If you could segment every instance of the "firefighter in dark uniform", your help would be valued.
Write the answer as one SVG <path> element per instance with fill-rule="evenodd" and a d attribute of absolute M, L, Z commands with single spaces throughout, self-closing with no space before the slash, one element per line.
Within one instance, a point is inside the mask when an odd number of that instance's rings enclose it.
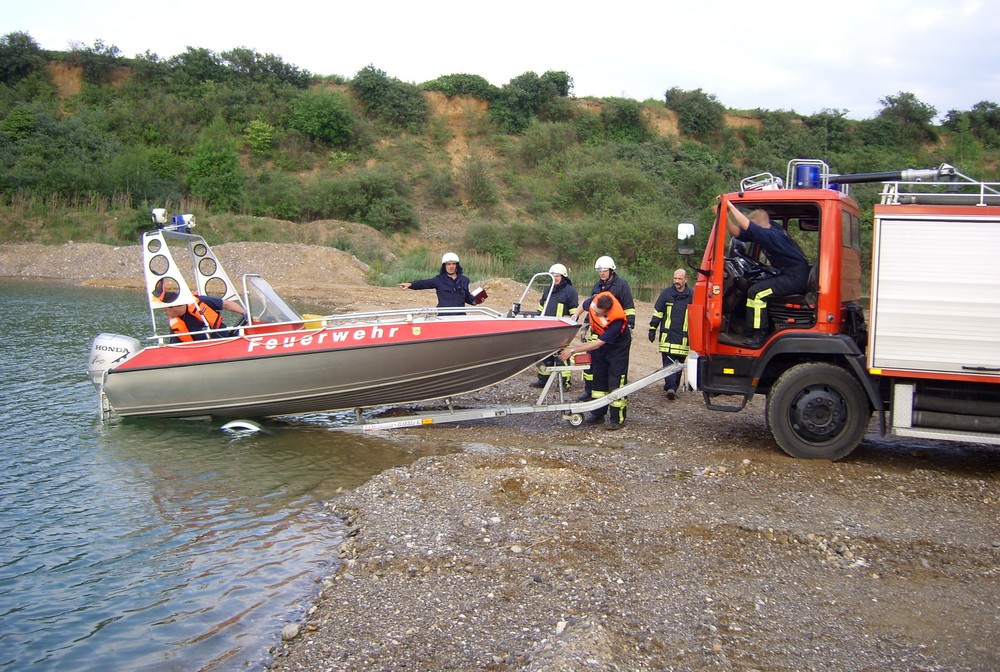
<path fill-rule="evenodd" d="M 684 362 L 689 352 L 688 333 L 688 310 L 693 294 L 692 289 L 687 286 L 687 272 L 683 269 L 677 269 L 673 275 L 673 284 L 663 290 L 654 305 L 654 311 L 649 325 L 648 338 L 650 342 L 657 342 L 657 329 L 659 329 L 658 348 L 661 354 L 662 367 Z M 664 390 L 669 400 L 675 399 L 681 375 L 679 371 L 664 378 Z"/>
<path fill-rule="evenodd" d="M 470 279 L 464 275 L 457 254 L 448 251 L 442 257 L 439 274 L 431 278 L 400 283 L 399 288 L 404 289 L 420 290 L 433 289 L 437 292 L 437 308 L 462 308 L 467 304 L 472 305 L 476 304 L 476 297 L 470 293 Z M 465 314 L 456 311 L 452 314 Z"/>
<path fill-rule="evenodd" d="M 602 292 L 609 292 L 618 300 L 626 315 L 629 329 L 634 329 L 635 323 L 635 305 L 631 290 L 628 282 L 616 274 L 616 264 L 610 256 L 600 256 L 595 263 L 595 270 L 600 277 L 593 287 L 591 293 L 592 297 Z M 592 368 L 583 372 L 584 392 L 576 399 L 582 402 L 593 397 L 591 393 L 593 376 Z M 596 336 L 592 334 L 588 340 L 596 340 Z"/>
<path fill-rule="evenodd" d="M 584 311 L 588 312 L 592 331 L 597 335 L 596 339 L 585 343 L 568 346 L 558 354 L 559 359 L 566 361 L 578 352 L 590 352 L 592 358 L 591 367 L 593 384 L 592 391 L 593 398 L 598 399 L 625 385 L 627 380 L 632 329 L 628 326 L 627 313 L 613 293 L 605 291 L 586 299 L 573 316 L 577 320 Z M 610 415 L 608 429 L 615 430 L 620 429 L 625 425 L 627 398 L 622 397 L 592 413 L 586 421 L 590 423 L 602 423 L 606 415 Z"/>
<path fill-rule="evenodd" d="M 553 285 L 544 289 L 537 310 L 548 316 L 570 316 L 580 304 L 577 291 L 568 275 L 566 267 L 559 262 L 551 266 L 548 272 L 553 276 Z M 543 361 L 536 381 L 531 382 L 529 387 L 540 388 L 544 387 L 550 375 L 548 368 L 556 365 L 558 361 L 555 355 L 551 355 Z M 562 374 L 564 389 L 571 389 L 571 372 L 565 370 Z"/>
<path fill-rule="evenodd" d="M 772 268 L 779 270 L 778 274 L 755 283 L 749 287 L 746 304 L 748 326 L 752 329 L 750 343 L 762 343 L 770 332 L 767 310 L 767 303 L 772 297 L 806 293 L 810 269 L 808 260 L 792 237 L 783 229 L 772 226 L 767 211 L 757 209 L 745 216 L 731 201 L 727 201 L 729 212 L 727 227 L 730 234 L 742 241 L 759 244 Z"/>
<path fill-rule="evenodd" d="M 168 318 L 170 330 L 174 335 L 171 339 L 171 343 L 188 342 L 232 336 L 232 332 L 224 331 L 226 327 L 222 320 L 222 310 L 228 310 L 245 316 L 245 310 L 240 303 L 215 297 L 194 295 L 195 302 L 188 305 L 165 306 L 164 311 Z M 153 292 L 154 298 L 163 303 L 171 303 L 177 300 L 179 292 L 167 290 L 162 278 L 155 286 Z M 211 333 L 205 332 L 212 329 Z"/>

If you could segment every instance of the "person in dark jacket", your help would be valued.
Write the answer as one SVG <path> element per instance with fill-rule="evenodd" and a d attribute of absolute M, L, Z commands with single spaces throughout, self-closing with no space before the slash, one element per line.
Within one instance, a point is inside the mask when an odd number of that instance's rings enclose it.
<path fill-rule="evenodd" d="M 226 327 L 222 320 L 222 310 L 228 310 L 245 316 L 245 311 L 240 303 L 230 300 L 224 300 L 217 297 L 194 295 L 195 302 L 188 305 L 179 304 L 164 307 L 164 311 L 167 316 L 170 329 L 174 336 L 170 339 L 170 343 L 176 343 L 198 341 L 210 338 L 222 338 L 235 334 L 225 331 Z M 174 303 L 178 298 L 178 292 L 166 290 L 161 279 L 154 288 L 154 297 L 163 303 Z M 212 333 L 205 333 L 210 329 Z"/>
<path fill-rule="evenodd" d="M 595 269 L 599 277 L 591 291 L 592 297 L 603 292 L 610 292 L 617 300 L 625 312 L 629 330 L 634 329 L 635 323 L 635 305 L 631 290 L 628 282 L 616 274 L 616 264 L 611 256 L 600 256 L 595 263 Z M 584 391 L 576 400 L 583 401 L 590 399 L 593 380 L 593 374 L 592 367 L 583 372 Z M 595 341 L 597 337 L 591 334 L 590 339 Z"/>
<path fill-rule="evenodd" d="M 572 315 L 578 306 L 579 300 L 577 291 L 568 275 L 567 268 L 563 264 L 557 263 L 551 266 L 548 272 L 553 276 L 553 284 L 543 290 L 538 308 L 544 315 L 559 317 Z M 536 381 L 530 383 L 530 387 L 539 388 L 544 387 L 550 374 L 548 367 L 556 366 L 559 362 L 554 354 L 544 359 Z M 571 371 L 563 371 L 562 374 L 564 389 L 571 389 Z"/>
<path fill-rule="evenodd" d="M 587 311 L 591 327 L 597 338 L 582 344 L 570 344 L 558 354 L 559 359 L 567 360 L 578 352 L 590 352 L 592 357 L 593 385 L 593 398 L 598 399 L 606 396 L 627 384 L 632 329 L 627 326 L 627 315 L 618 300 L 609 292 L 601 292 L 597 296 L 586 299 L 574 313 L 575 320 Z M 585 422 L 592 423 L 602 423 L 608 414 L 610 423 L 606 429 L 617 430 L 623 427 L 626 419 L 627 397 L 622 397 L 591 413 Z"/>
<path fill-rule="evenodd" d="M 436 291 L 438 303 L 437 308 L 460 308 L 467 304 L 472 305 L 476 304 L 476 298 L 471 294 L 469 278 L 464 275 L 457 254 L 450 252 L 443 254 L 439 274 L 428 279 L 400 283 L 399 287 L 403 289 L 421 290 L 432 289 Z"/>
<path fill-rule="evenodd" d="M 675 363 L 684 363 L 689 352 L 688 335 L 688 310 L 693 294 L 692 289 L 687 286 L 687 274 L 685 269 L 677 269 L 673 275 L 673 284 L 663 290 L 654 305 L 654 311 L 649 325 L 648 338 L 650 342 L 657 342 L 657 329 L 659 329 L 658 347 L 660 352 L 663 368 Z M 681 375 L 679 371 L 664 378 L 664 390 L 669 400 L 675 400 Z"/>
<path fill-rule="evenodd" d="M 778 274 L 757 282 L 750 286 L 747 297 L 747 322 L 752 331 L 750 342 L 761 343 L 770 332 L 767 310 L 767 303 L 772 297 L 805 293 L 808 284 L 809 262 L 797 244 L 785 230 L 772 226 L 767 212 L 759 209 L 744 215 L 731 201 L 727 201 L 729 213 L 727 228 L 730 234 L 742 241 L 759 244 L 770 265 L 777 270 Z"/>

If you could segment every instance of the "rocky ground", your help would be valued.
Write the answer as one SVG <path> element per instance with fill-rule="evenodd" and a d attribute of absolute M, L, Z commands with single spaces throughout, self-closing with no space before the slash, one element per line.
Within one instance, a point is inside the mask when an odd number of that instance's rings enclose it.
<path fill-rule="evenodd" d="M 854 453 L 837 463 L 795 460 L 782 455 L 768 435 L 759 401 L 739 414 L 710 413 L 693 393 L 670 403 L 654 385 L 630 396 L 628 426 L 620 432 L 568 425 L 555 414 L 524 415 L 396 432 L 416 443 L 435 446 L 436 455 L 383 473 L 329 506 L 352 530 L 340 550 L 340 568 L 318 587 L 317 601 L 303 622 L 286 625 L 283 642 L 273 649 L 272 670 L 911 670 L 993 670 L 1000 664 L 1000 451 L 983 447 L 883 439 L 874 430 Z M 363 266 L 334 249 L 237 243 L 215 251 L 263 274 L 287 296 L 348 309 L 433 303 L 433 294 L 364 286 Z M 0 277 L 39 278 L 38 269 L 60 268 L 59 279 L 94 285 L 135 286 L 136 249 L 99 246 L 0 246 Z M 469 406 L 528 402 L 527 374 L 457 401 Z M 646 340 L 635 340 L 632 378 L 656 369 L 658 357 Z M 520 290 L 516 282 L 489 280 L 490 304 L 504 308 Z M 650 316 L 649 304 L 638 305 L 640 325 Z"/>

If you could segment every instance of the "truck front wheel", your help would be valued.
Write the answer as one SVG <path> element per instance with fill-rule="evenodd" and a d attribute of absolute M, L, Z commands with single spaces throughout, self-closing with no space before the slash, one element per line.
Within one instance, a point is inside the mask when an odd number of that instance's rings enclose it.
<path fill-rule="evenodd" d="M 821 362 L 811 362 L 794 366 L 781 375 L 772 387 L 767 397 L 766 416 L 773 435 L 780 448 L 792 457 L 837 460 L 847 455 L 857 446 L 867 429 L 871 411 L 867 396 L 859 381 L 841 367 Z"/>

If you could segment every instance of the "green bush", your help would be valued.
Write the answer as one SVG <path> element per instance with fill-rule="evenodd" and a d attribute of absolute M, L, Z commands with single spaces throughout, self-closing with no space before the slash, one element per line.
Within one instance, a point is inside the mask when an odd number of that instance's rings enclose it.
<path fill-rule="evenodd" d="M 720 134 L 724 127 L 725 108 L 713 94 L 708 94 L 699 89 L 687 91 L 674 87 L 665 92 L 665 105 L 677 115 L 679 128 L 684 135 L 703 140 L 708 140 Z"/>
<path fill-rule="evenodd" d="M 504 85 L 496 96 L 490 108 L 490 115 L 504 132 L 518 134 L 524 131 L 529 125 L 532 119 L 538 117 L 555 98 L 568 96 L 572 86 L 572 79 L 564 72 L 553 72 L 549 71 L 540 77 L 535 72 L 527 72 L 511 80 L 508 84 Z"/>
<path fill-rule="evenodd" d="M 431 90 L 440 92 L 449 97 L 461 95 L 468 95 L 481 100 L 490 101 L 494 99 L 499 92 L 498 88 L 479 75 L 463 74 L 453 74 L 442 76 L 424 83 L 419 87 L 425 90 Z"/>
<path fill-rule="evenodd" d="M 380 231 L 391 233 L 409 230 L 417 227 L 417 215 L 412 205 L 398 194 L 388 194 L 372 200 L 362 218 L 362 222 Z"/>
<path fill-rule="evenodd" d="M 105 45 L 103 41 L 98 39 L 92 47 L 81 47 L 73 51 L 70 56 L 70 61 L 81 67 L 83 76 L 83 81 L 88 84 L 103 85 L 110 83 L 111 75 L 115 67 L 124 65 L 121 52 L 115 45 Z"/>
<path fill-rule="evenodd" d="M 457 195 L 457 189 L 452 172 L 448 168 L 442 169 L 432 169 L 426 179 L 426 183 L 425 192 L 429 200 L 435 205 L 441 207 L 446 207 L 454 205 L 458 202 Z"/>
<path fill-rule="evenodd" d="M 516 238 L 510 226 L 480 220 L 472 222 L 468 225 L 465 238 L 465 246 L 480 253 L 493 256 L 507 264 L 514 263 L 521 255 L 521 250 L 515 242 Z"/>
<path fill-rule="evenodd" d="M 247 185 L 247 209 L 252 215 L 295 221 L 301 218 L 304 190 L 299 180 L 295 177 L 286 173 L 274 171 L 267 171 L 260 174 Z"/>
<path fill-rule="evenodd" d="M 387 76 L 385 72 L 369 65 L 359 71 L 351 81 L 350 89 L 365 106 L 369 115 L 395 129 L 413 132 L 422 132 L 426 124 L 428 111 L 427 104 L 418 87 Z"/>
<path fill-rule="evenodd" d="M 335 91 L 317 91 L 310 90 L 300 92 L 290 103 L 291 116 L 288 126 L 309 138 L 324 145 L 336 147 L 344 147 L 348 145 L 352 136 L 354 121 L 347 99 L 343 94 Z"/>
<path fill-rule="evenodd" d="M 302 217 L 306 219 L 339 219 L 365 223 L 384 231 L 391 232 L 412 229 L 418 225 L 418 219 L 415 211 L 406 199 L 408 189 L 401 177 L 394 173 L 380 169 L 360 169 L 354 172 L 339 176 L 318 178 L 307 184 L 303 200 Z"/>
<path fill-rule="evenodd" d="M 560 164 L 559 159 L 564 156 L 567 150 L 580 142 L 576 126 L 565 122 L 555 123 L 534 121 L 530 124 L 514 147 L 513 154 L 523 166 L 530 168 L 546 165 Z"/>
<path fill-rule="evenodd" d="M 604 164 L 580 168 L 567 173 L 560 189 L 559 197 L 563 207 L 567 209 L 576 208 L 589 211 L 602 211 L 610 212 L 625 207 L 627 202 L 650 203 L 656 196 L 655 186 L 647 176 L 638 170 L 624 165 Z"/>
<path fill-rule="evenodd" d="M 18 141 L 24 140 L 30 136 L 35 130 L 36 126 L 35 114 L 28 107 L 18 107 L 10 112 L 0 125 L 0 131 L 7 135 L 11 140 Z"/>
<path fill-rule="evenodd" d="M 245 131 L 245 136 L 252 152 L 257 155 L 262 157 L 266 157 L 271 155 L 274 146 L 275 138 L 275 128 L 271 124 L 259 119 L 255 119 L 249 123 Z"/>
<path fill-rule="evenodd" d="M 196 145 L 187 166 L 187 184 L 193 196 L 203 199 L 213 211 L 241 211 L 244 206 L 244 175 L 240 165 L 236 142 L 227 132 L 223 122 L 218 121 L 203 132 Z"/>
<path fill-rule="evenodd" d="M 24 32 L 11 32 L 0 38 L 0 82 L 9 86 L 13 86 L 33 73 L 44 68 L 46 64 L 46 58 L 41 48 L 29 34 Z"/>
<path fill-rule="evenodd" d="M 608 141 L 619 143 L 637 144 L 646 141 L 650 135 L 643 113 L 643 108 L 642 104 L 634 100 L 618 98 L 605 99 L 600 116 L 604 129 L 604 135 Z"/>
<path fill-rule="evenodd" d="M 473 206 L 482 208 L 494 205 L 499 199 L 496 188 L 493 182 L 489 171 L 481 160 L 470 157 L 465 163 L 462 169 L 462 183 L 469 201 Z"/>

